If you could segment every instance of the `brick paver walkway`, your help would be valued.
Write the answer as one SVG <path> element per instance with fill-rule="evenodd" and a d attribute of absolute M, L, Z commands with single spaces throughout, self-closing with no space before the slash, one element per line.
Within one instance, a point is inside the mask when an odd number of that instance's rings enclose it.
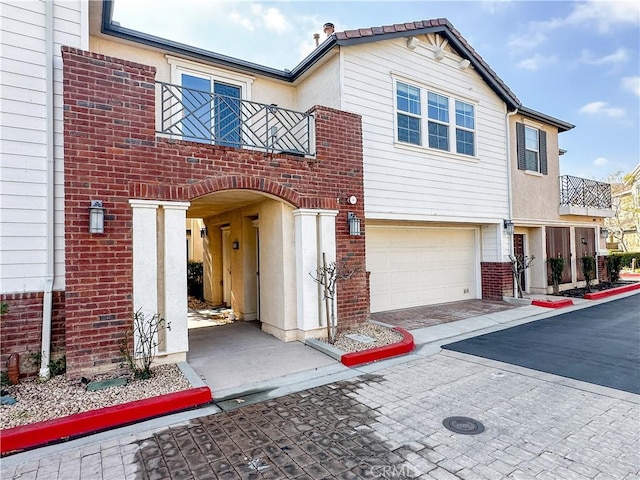
<path fill-rule="evenodd" d="M 349 381 L 336 383 L 154 431 L 73 450 L 39 460 L 1 468 L 1 479 L 150 479 L 327 478 L 379 478 L 560 480 L 565 479 L 630 480 L 640 478 L 640 408 L 637 396 L 612 394 L 608 390 L 575 382 L 563 382 L 557 377 L 447 352 L 383 370 Z M 475 436 L 455 434 L 443 428 L 442 419 L 451 416 L 469 416 L 483 423 L 487 431 Z"/>
<path fill-rule="evenodd" d="M 518 307 L 516 305 L 501 301 L 492 301 L 474 299 L 462 301 L 409 308 L 385 312 L 371 313 L 371 319 L 410 330 L 432 326 L 436 325 L 489 314 L 512 309 Z"/>

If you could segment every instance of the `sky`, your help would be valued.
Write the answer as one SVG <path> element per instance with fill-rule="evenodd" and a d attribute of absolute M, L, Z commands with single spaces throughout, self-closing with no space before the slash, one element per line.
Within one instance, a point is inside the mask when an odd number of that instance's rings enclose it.
<path fill-rule="evenodd" d="M 575 128 L 559 135 L 559 145 L 568 152 L 560 158 L 560 174 L 602 180 L 618 172 L 630 173 L 640 160 L 640 1 L 587 0 L 578 2 L 505 0 L 493 1 L 276 1 L 272 2 L 197 0 L 115 0 L 113 19 L 126 27 L 274 68 L 291 70 L 314 49 L 313 33 L 319 33 L 323 40 L 322 25 L 327 22 L 334 23 L 337 31 L 446 17 L 526 106 L 573 124 Z"/>

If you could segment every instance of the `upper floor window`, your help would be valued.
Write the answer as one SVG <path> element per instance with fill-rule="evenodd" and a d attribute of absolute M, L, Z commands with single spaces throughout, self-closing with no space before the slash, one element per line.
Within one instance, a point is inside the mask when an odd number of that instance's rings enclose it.
<path fill-rule="evenodd" d="M 243 137 L 242 100 L 250 98 L 250 90 L 253 78 L 243 75 L 169 56 L 168 60 L 171 67 L 171 83 L 182 87 L 179 92 L 180 112 L 181 117 L 179 129 L 185 140 L 213 143 L 225 146 L 240 147 L 245 143 Z"/>
<path fill-rule="evenodd" d="M 475 107 L 470 103 L 399 81 L 396 85 L 397 141 L 417 145 L 422 145 L 426 144 L 429 148 L 471 156 L 475 156 Z M 421 107 L 424 102 L 427 106 L 426 119 Z M 426 122 L 426 139 L 423 138 L 423 126 Z M 454 110 L 453 122 L 451 111 L 452 105 Z"/>
<path fill-rule="evenodd" d="M 516 123 L 517 148 L 518 162 L 518 169 L 536 172 L 547 175 L 546 131 L 538 129 L 520 123 Z"/>

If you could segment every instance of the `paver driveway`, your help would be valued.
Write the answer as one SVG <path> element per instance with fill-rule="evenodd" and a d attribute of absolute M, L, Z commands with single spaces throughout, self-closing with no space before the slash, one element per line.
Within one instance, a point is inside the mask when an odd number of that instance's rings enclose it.
<path fill-rule="evenodd" d="M 567 384 L 558 377 L 451 352 L 442 352 L 370 374 L 176 425 L 22 462 L 10 458 L 2 465 L 1 478 L 74 479 L 116 479 L 311 478 L 330 478 L 521 479 L 537 480 L 580 479 L 637 479 L 640 468 L 639 411 L 638 396 L 577 382 Z M 478 436 L 457 435 L 443 428 L 442 419 L 451 416 L 470 416 L 483 423 L 487 430 Z"/>

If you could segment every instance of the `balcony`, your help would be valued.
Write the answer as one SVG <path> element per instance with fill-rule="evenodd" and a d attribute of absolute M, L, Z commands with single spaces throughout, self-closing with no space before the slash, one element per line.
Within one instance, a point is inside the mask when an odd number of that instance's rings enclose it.
<path fill-rule="evenodd" d="M 155 82 L 160 86 L 161 113 L 159 134 L 169 135 L 173 138 L 216 145 L 254 149 L 274 153 L 289 154 L 299 156 L 313 156 L 313 115 L 282 108 L 275 105 L 268 105 L 205 91 L 196 90 L 162 82 Z"/>
<path fill-rule="evenodd" d="M 612 204 L 611 185 L 603 182 L 566 175 L 560 177 L 560 200 L 559 215 L 577 215 L 597 217 L 613 217 Z"/>

